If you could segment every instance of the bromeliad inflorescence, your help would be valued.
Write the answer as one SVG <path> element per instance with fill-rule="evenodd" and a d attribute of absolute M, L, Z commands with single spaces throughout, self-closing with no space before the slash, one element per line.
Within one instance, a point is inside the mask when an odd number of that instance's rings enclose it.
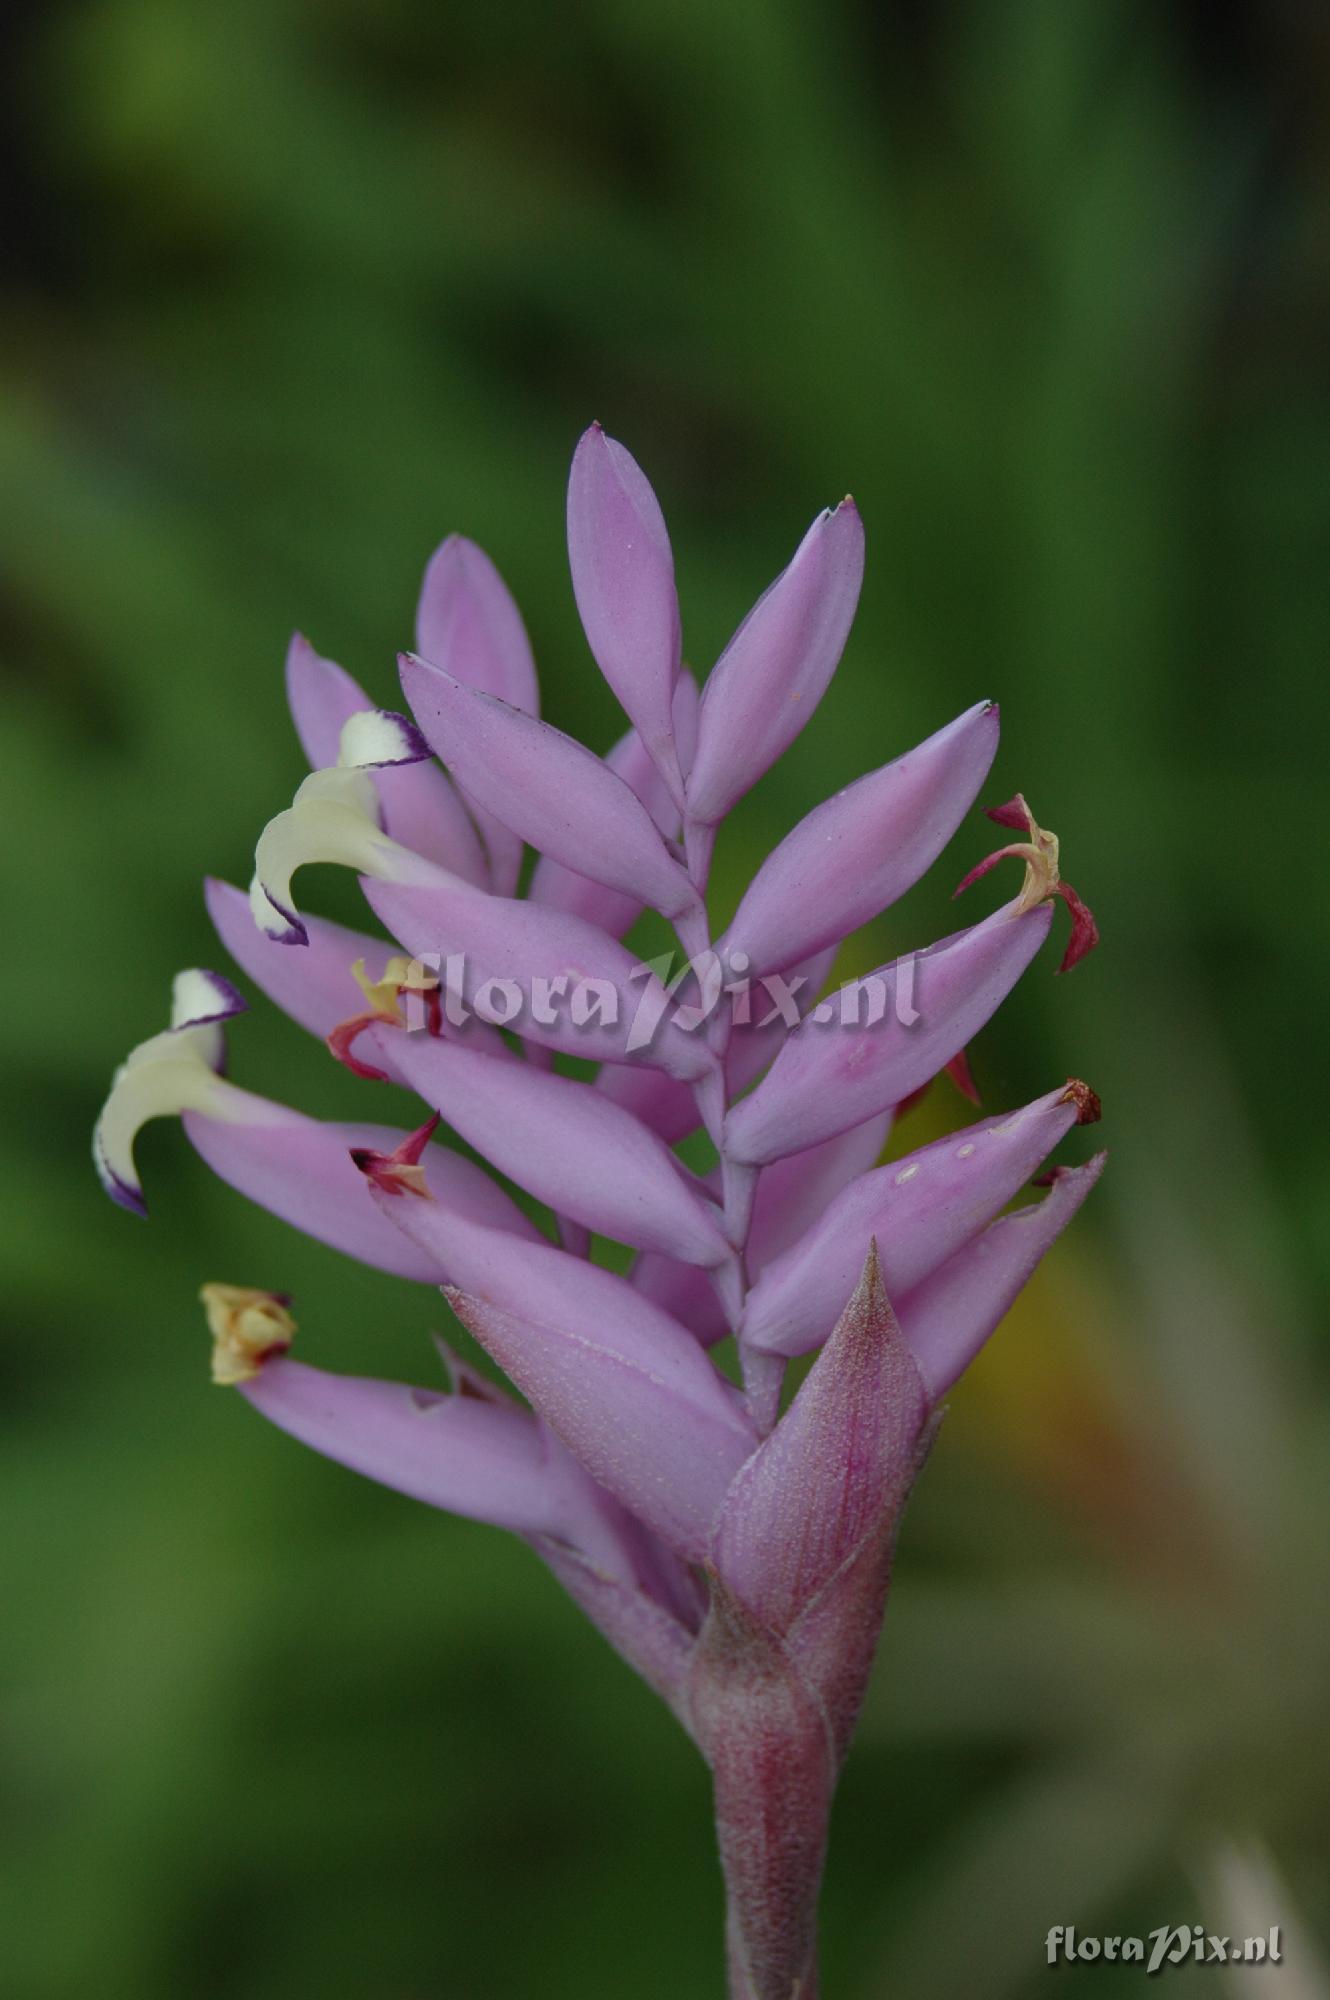
<path fill-rule="evenodd" d="M 418 1131 L 321 1121 L 249 1093 L 222 1076 L 223 1026 L 246 1002 L 214 972 L 179 975 L 168 1029 L 136 1048 L 117 1075 L 95 1136 L 97 1167 L 112 1198 L 142 1213 L 132 1142 L 145 1119 L 179 1113 L 192 1144 L 225 1180 L 307 1233 L 377 1268 L 443 1289 L 458 1318 L 524 1395 L 523 1404 L 444 1349 L 450 1393 L 332 1375 L 288 1356 L 295 1327 L 285 1297 L 227 1285 L 204 1286 L 217 1378 L 298 1439 L 401 1492 L 523 1535 L 615 1647 L 667 1701 L 712 1767 L 727 1889 L 730 1992 L 747 2000 L 810 2000 L 816 1989 L 815 1917 L 830 1802 L 872 1664 L 901 1509 L 935 1430 L 941 1402 L 1097 1179 L 1104 1159 L 1051 1170 L 1042 1200 L 1003 1214 L 1071 1127 L 1099 1116 L 1094 1094 L 1078 1082 L 878 1165 L 899 1110 L 945 1068 L 965 1083 L 964 1050 L 1045 943 L 1057 895 L 1073 912 L 1069 965 L 1095 942 L 1094 919 L 1060 877 L 1057 845 L 1018 796 L 992 816 L 1029 837 L 1000 851 L 1027 863 L 1020 895 L 967 929 L 821 998 L 838 943 L 901 896 L 935 861 L 984 783 L 998 744 L 997 707 L 984 702 L 812 811 L 764 861 L 722 938 L 711 940 L 705 897 L 716 829 L 812 714 L 836 667 L 858 603 L 864 534 L 852 501 L 823 513 L 734 635 L 701 691 L 683 664 L 670 542 L 654 493 L 628 452 L 593 426 L 574 454 L 567 514 L 573 585 L 590 649 L 633 726 L 603 759 L 539 719 L 535 665 L 520 614 L 487 556 L 455 536 L 429 562 L 401 684 L 414 719 L 375 709 L 352 678 L 297 636 L 286 660 L 290 707 L 314 772 L 260 835 L 251 890 L 208 882 L 208 909 L 241 971 L 359 1076 L 405 1084 L 431 1110 Z M 352 867 L 390 943 L 298 911 L 294 876 L 314 861 Z M 641 963 L 621 940 L 645 907 L 672 922 L 688 962 L 681 976 Z M 434 1139 L 440 1121 L 556 1218 L 556 1243 L 485 1169 Z M 715 1143 L 716 1167 L 699 1177 L 674 1149 L 701 1126 Z M 624 1277 L 589 1259 L 593 1234 L 637 1253 Z M 709 1351 L 731 1334 L 743 1366 L 741 1389 Z M 781 1414 L 787 1361 L 817 1356 Z M 599 1064 L 591 1082 L 561 1072 L 560 1054 Z M 539 856 L 519 897 L 525 845 Z"/>

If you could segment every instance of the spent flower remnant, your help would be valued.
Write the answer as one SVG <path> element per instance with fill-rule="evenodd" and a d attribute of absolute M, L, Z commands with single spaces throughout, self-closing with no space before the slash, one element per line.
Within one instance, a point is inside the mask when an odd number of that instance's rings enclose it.
<path fill-rule="evenodd" d="M 490 559 L 456 535 L 430 561 L 400 682 L 412 717 L 376 709 L 349 675 L 297 636 L 287 655 L 288 700 L 313 772 L 259 835 L 251 890 L 209 882 L 208 909 L 239 969 L 358 1076 L 406 1085 L 430 1113 L 417 1130 L 324 1121 L 250 1093 L 223 1075 L 223 1024 L 246 1006 L 228 979 L 196 969 L 176 979 L 169 1027 L 135 1049 L 117 1074 L 95 1136 L 96 1165 L 112 1198 L 143 1213 L 132 1145 L 145 1119 L 175 1113 L 208 1165 L 245 1195 L 350 1257 L 439 1289 L 524 1402 L 443 1349 L 447 1391 L 331 1374 L 289 1355 L 296 1324 L 282 1294 L 206 1284 L 216 1377 L 294 1437 L 403 1493 L 523 1535 L 618 1651 L 669 1704 L 712 1768 L 727 1891 L 729 1988 L 744 2000 L 810 2000 L 816 1989 L 815 1918 L 829 1807 L 873 1661 L 900 1514 L 954 1383 L 1097 1180 L 1104 1156 L 1042 1175 L 1044 1198 L 1004 1213 L 1072 1126 L 1098 1118 L 1094 1094 L 1078 1082 L 879 1165 L 894 1118 L 944 1068 L 966 1087 L 965 1049 L 1041 949 L 1059 896 L 1073 913 L 1070 965 L 1095 941 L 1093 918 L 1059 873 L 1058 848 L 1019 795 L 992 816 L 1028 836 L 972 871 L 968 884 L 1006 854 L 1027 864 L 1020 894 L 966 929 L 843 988 L 839 1009 L 819 1001 L 838 942 L 899 898 L 935 861 L 983 786 L 998 745 L 998 709 L 984 701 L 816 808 L 769 855 L 714 945 L 705 902 L 711 853 L 724 818 L 806 723 L 839 663 L 861 587 L 864 531 L 852 500 L 820 514 L 724 650 L 701 691 L 683 661 L 670 540 L 653 490 L 628 452 L 594 425 L 576 447 L 567 504 L 572 583 L 590 649 L 632 726 L 603 759 L 540 718 L 533 656 L 520 615 Z M 299 911 L 294 877 L 314 861 L 352 867 L 389 942 Z M 622 938 L 646 907 L 672 921 L 688 962 L 681 978 L 639 963 Z M 555 1219 L 557 1242 L 485 1168 L 435 1138 L 441 1123 Z M 674 1148 L 701 1125 L 715 1141 L 716 1168 L 699 1177 Z M 593 1234 L 637 1252 L 625 1277 L 589 1259 Z M 787 1361 L 817 1357 L 781 1413 Z M 709 1351 L 734 1335 L 742 1389 Z M 560 1052 L 600 1064 L 592 1082 L 561 1073 Z M 525 897 L 517 893 L 526 845 L 538 853 Z"/>

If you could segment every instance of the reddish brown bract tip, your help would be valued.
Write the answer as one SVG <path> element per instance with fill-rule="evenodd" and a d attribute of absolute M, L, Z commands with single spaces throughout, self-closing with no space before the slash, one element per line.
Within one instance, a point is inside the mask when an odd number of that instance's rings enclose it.
<path fill-rule="evenodd" d="M 426 1123 L 408 1137 L 389 1155 L 370 1148 L 353 1148 L 350 1155 L 357 1169 L 384 1192 L 393 1195 L 411 1195 L 432 1200 L 421 1161 L 426 1147 L 440 1123 L 440 1115 L 436 1112 Z"/>
<path fill-rule="evenodd" d="M 1088 907 L 1070 885 L 1064 881 L 1059 883 L 1057 891 L 1067 906 L 1072 918 L 1072 930 L 1062 961 L 1057 969 L 1059 973 L 1068 971 L 1084 957 L 1099 943 L 1100 935 L 1096 921 Z"/>
<path fill-rule="evenodd" d="M 1058 1164 L 1038 1175 L 1031 1178 L 1030 1185 L 1037 1188 L 1052 1188 L 1068 1177 L 1083 1170 L 1065 1164 Z M 1100 1155 L 1101 1160 L 1107 1155 Z"/>
<path fill-rule="evenodd" d="M 984 808 L 986 816 L 997 825 L 1032 833 L 1034 825 L 1033 816 L 1022 794 L 1017 793 L 1011 800 L 997 807 Z"/>
<path fill-rule="evenodd" d="M 1074 1104 L 1077 1111 L 1077 1124 L 1082 1125 L 1098 1123 L 1102 1115 L 1101 1102 L 1097 1094 L 1083 1081 L 1074 1078 L 1068 1080 L 1062 1101 Z"/>
<path fill-rule="evenodd" d="M 953 894 L 957 897 L 1004 858 L 1019 858 L 1025 863 L 1026 876 L 1015 910 L 1022 915 L 1055 895 L 1066 903 L 1072 920 L 1071 935 L 1057 972 L 1068 971 L 1099 943 L 1099 931 L 1091 911 L 1073 888 L 1060 877 L 1058 838 L 1038 825 L 1022 793 L 1001 805 L 984 809 L 988 818 L 999 825 L 1027 833 L 1027 841 L 1011 844 L 985 857 L 964 877 Z"/>
<path fill-rule="evenodd" d="M 331 1030 L 325 1039 L 327 1047 L 336 1059 L 353 1074 L 362 1079 L 388 1082 L 390 1079 L 387 1072 L 363 1061 L 354 1054 L 354 1044 L 359 1035 L 371 1026 L 382 1025 L 385 1017 L 378 1012 L 370 1012 L 343 1021 Z"/>
<path fill-rule="evenodd" d="M 963 1048 L 945 1064 L 946 1073 L 960 1093 L 977 1107 L 982 1107 L 982 1099 L 971 1070 L 967 1051 Z"/>

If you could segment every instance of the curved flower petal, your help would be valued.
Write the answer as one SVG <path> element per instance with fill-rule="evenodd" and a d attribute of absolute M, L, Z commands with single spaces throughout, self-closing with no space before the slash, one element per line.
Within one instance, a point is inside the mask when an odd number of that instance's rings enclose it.
<path fill-rule="evenodd" d="M 615 1274 L 546 1244 L 524 1243 L 454 1215 L 442 1202 L 421 1202 L 372 1185 L 374 1205 L 453 1275 L 448 1299 L 460 1319 L 593 1476 L 689 1561 L 706 1547 L 706 1523 L 725 1486 L 757 1442 L 739 1397 L 687 1331 Z"/>
<path fill-rule="evenodd" d="M 785 570 L 777 577 L 737 629 L 704 686 L 699 717 L 698 745 L 687 786 L 687 813 L 691 822 L 713 828 L 784 752 L 810 718 L 838 665 L 857 607 L 864 560 L 862 523 L 852 500 L 848 498 L 835 509 L 824 511 L 813 523 Z"/>
<path fill-rule="evenodd" d="M 185 1111 L 184 1128 L 196 1151 L 222 1180 L 304 1233 L 370 1266 L 422 1282 L 442 1283 L 450 1270 L 385 1219 L 368 1196 L 366 1180 L 353 1162 L 352 1152 L 394 1153 L 410 1135 L 380 1124 L 319 1121 L 283 1106 L 228 1086 L 224 1098 Z M 481 1167 L 442 1146 L 426 1146 L 420 1158 L 424 1184 L 437 1206 L 446 1207 L 463 1222 L 487 1229 L 505 1242 L 544 1242 L 538 1228 Z"/>
<path fill-rule="evenodd" d="M 454 1276 L 448 1296 L 459 1316 L 593 1476 L 690 1561 L 704 1548 L 704 1526 L 725 1485 L 757 1441 L 739 1396 L 711 1364 L 690 1333 L 616 1275 L 549 1245 L 523 1242 L 463 1219 L 440 1202 L 420 1201 L 372 1184 L 371 1197 L 380 1211 Z"/>
<path fill-rule="evenodd" d="M 295 632 L 289 642 L 285 667 L 287 700 L 302 749 L 313 770 L 327 769 L 337 765 L 342 727 L 351 715 L 375 705 L 359 684 L 340 664 L 318 653 L 303 633 Z"/>
<path fill-rule="evenodd" d="M 715 1205 L 684 1176 L 678 1161 L 656 1134 L 589 1085 L 520 1063 L 495 1064 L 489 1057 L 432 1037 L 385 1028 L 373 1031 L 373 1041 L 398 1074 L 471 1145 L 509 1177 L 563 1214 L 623 1243 L 660 1250 L 691 1263 L 714 1267 L 732 1258 Z"/>
<path fill-rule="evenodd" d="M 390 1381 L 337 1375 L 284 1357 L 267 1362 L 251 1380 L 237 1386 L 247 1401 L 276 1426 L 327 1457 L 371 1479 L 426 1504 L 531 1538 L 551 1537 L 579 1551 L 605 1575 L 634 1585 L 637 1578 L 608 1501 L 536 1418 L 505 1395 L 482 1400 L 473 1395 L 430 1391 Z"/>
<path fill-rule="evenodd" d="M 1073 1217 L 1102 1173 L 1108 1154 L 1101 1152 L 1081 1167 L 1055 1169 L 1051 1190 L 1039 1203 L 999 1218 L 917 1287 L 900 1298 L 900 1323 L 934 1399 L 941 1396 L 968 1366 L 1002 1320 L 1047 1250 Z"/>
<path fill-rule="evenodd" d="M 691 1034 L 673 1018 L 661 982 L 615 939 L 580 918 L 522 900 L 491 896 L 440 873 L 414 881 L 366 880 L 362 885 L 370 905 L 407 952 L 431 964 L 443 960 L 451 1000 L 539 1044 L 593 1061 L 654 1066 L 687 1083 L 711 1075 L 717 1064 L 702 1034 Z M 646 1040 L 639 1040 L 645 1022 L 658 1024 Z M 508 986 L 500 1007 L 493 989 Z"/>
<path fill-rule="evenodd" d="M 686 663 L 681 666 L 676 682 L 672 706 L 672 724 L 676 750 L 685 779 L 695 756 L 698 735 L 701 689 L 692 670 Z M 661 779 L 660 787 L 665 803 L 658 810 L 645 785 L 630 778 L 668 839 L 677 837 L 681 818 L 681 806 Z"/>
<path fill-rule="evenodd" d="M 448 670 L 460 681 L 532 715 L 539 713 L 539 693 L 533 653 L 520 612 L 493 562 L 473 541 L 453 534 L 436 550 L 425 571 L 416 619 L 417 651 L 425 659 Z M 490 858 L 491 884 L 500 895 L 514 892 L 521 867 L 522 842 L 505 824 L 477 805 L 475 810 Z"/>
<path fill-rule="evenodd" d="M 528 893 L 531 900 L 549 908 L 563 910 L 594 923 L 613 937 L 622 937 L 641 913 L 643 899 L 606 886 L 541 853 L 533 872 Z M 679 837 L 681 823 L 679 810 L 635 729 L 630 729 L 606 754 L 604 763 L 638 795 L 662 836 L 671 842 Z M 675 700 L 676 736 L 684 740 L 683 711 L 690 711 L 695 724 L 698 689 L 690 673 L 684 671 L 677 680 Z"/>
<path fill-rule="evenodd" d="M 147 1211 L 133 1156 L 134 1141 L 143 1124 L 157 1117 L 176 1115 L 183 1110 L 216 1108 L 231 1092 L 219 1075 L 225 1053 L 221 1024 L 248 1005 L 229 982 L 212 971 L 196 968 L 178 974 L 172 986 L 171 1027 L 135 1047 L 114 1075 L 112 1086 L 93 1133 L 93 1161 L 104 1190 L 117 1204 L 143 1216 Z"/>
<path fill-rule="evenodd" d="M 454 1385 L 450 1394 L 367 1378 L 340 1376 L 284 1358 L 283 1347 L 294 1327 L 289 1314 L 279 1313 L 288 1331 L 235 1380 L 244 1399 L 280 1429 L 334 1461 L 427 1505 L 509 1530 L 528 1540 L 613 1646 L 668 1699 L 676 1698 L 698 1610 L 687 1571 L 587 1473 L 542 1421 L 444 1351 Z M 204 1287 L 205 1297 L 231 1288 Z"/>
<path fill-rule="evenodd" d="M 736 1405 L 712 1389 L 700 1395 L 695 1384 L 665 1378 L 654 1342 L 642 1345 L 628 1333 L 624 1321 L 586 1320 L 578 1330 L 524 1320 L 491 1303 L 450 1288 L 447 1295 L 462 1322 L 522 1390 L 537 1411 L 596 1479 L 688 1562 L 704 1559 L 713 1516 L 736 1472 L 754 1448 L 755 1437 Z M 678 1333 L 721 1391 L 725 1387 L 695 1342 L 680 1329 Z"/>
<path fill-rule="evenodd" d="M 970 929 L 864 977 L 821 1005 L 791 1033 L 762 1083 L 727 1114 L 725 1133 L 726 1150 L 735 1162 L 757 1167 L 810 1146 L 903 1099 L 932 1076 L 977 1033 L 1021 975 L 1047 936 L 1051 915 L 1046 903 L 1019 915 L 1011 904 Z M 861 997 L 871 1003 L 875 991 L 885 1011 L 872 1026 L 847 1026 L 847 1009 Z"/>
<path fill-rule="evenodd" d="M 805 1236 L 845 1187 L 874 1167 L 886 1145 L 894 1121 L 895 1111 L 890 1107 L 841 1134 L 762 1169 L 757 1181 L 751 1226 L 744 1254 L 750 1279 L 755 1282 L 770 1263 Z"/>
<path fill-rule="evenodd" d="M 431 762 L 413 761 L 393 768 L 380 768 L 373 775 L 385 828 L 401 843 L 480 886 L 489 886 L 489 866 L 471 815 L 442 770 Z M 288 699 L 301 743 L 314 770 L 323 770 L 339 764 L 343 728 L 349 720 L 375 707 L 356 680 L 336 663 L 318 654 L 302 635 L 295 634 L 288 649 L 286 672 Z"/>
<path fill-rule="evenodd" d="M 533 653 L 521 613 L 492 559 L 474 542 L 459 534 L 449 535 L 431 557 L 424 574 L 416 618 L 417 650 L 425 659 L 442 666 L 466 684 L 533 715 L 539 712 L 539 690 Z"/>
<path fill-rule="evenodd" d="M 648 480 L 626 449 L 594 423 L 578 442 L 570 473 L 567 513 L 569 555 L 575 599 L 591 652 L 661 773 L 673 798 L 682 805 L 683 784 L 673 718 L 675 687 L 680 671 L 681 635 L 671 547 L 663 515 Z"/>
<path fill-rule="evenodd" d="M 742 951 L 753 974 L 784 968 L 829 943 L 838 941 L 890 906 L 924 874 L 950 840 L 986 778 L 999 742 L 997 705 L 985 702 L 977 705 L 905 755 L 858 780 L 816 808 L 774 850 L 753 879 L 719 949 L 729 960 Z"/>
<path fill-rule="evenodd" d="M 302 951 L 291 951 L 256 928 L 247 894 L 214 877 L 205 881 L 205 899 L 210 917 L 227 951 L 261 990 L 294 1021 L 325 1041 L 365 1009 L 365 994 L 354 969 L 363 964 L 373 972 L 389 966 L 396 948 L 390 942 L 324 919 L 301 917 L 308 947 Z M 514 1059 L 496 1029 L 475 1018 L 461 1024 L 445 1023 L 445 1032 L 499 1061 Z"/>
<path fill-rule="evenodd" d="M 368 772 L 337 768 L 313 772 L 297 790 L 292 806 L 270 820 L 259 837 L 250 902 L 255 922 L 265 935 L 283 943 L 306 945 L 308 936 L 295 908 L 291 881 L 299 868 L 317 862 L 348 866 L 365 875 L 389 874 L 396 868 L 410 879 L 413 862 L 426 872 L 431 867 L 387 835 L 377 823 L 377 793 Z"/>
<path fill-rule="evenodd" d="M 433 969 L 448 958 L 449 1016 L 457 1007 L 534 1041 L 590 1060 L 651 1063 L 686 1081 L 701 1080 L 715 1073 L 717 1061 L 701 1035 L 692 1035 L 674 1019 L 660 981 L 613 938 L 575 917 L 480 890 L 390 840 L 375 824 L 367 774 L 353 769 L 313 773 L 299 789 L 292 807 L 268 823 L 258 843 L 250 907 L 261 930 L 279 942 L 307 946 L 309 933 L 292 906 L 291 879 L 300 867 L 319 861 L 355 867 L 371 907 L 409 954 Z M 458 990 L 449 987 L 452 967 L 459 968 Z"/>
<path fill-rule="evenodd" d="M 825 1337 L 855 1283 L 867 1242 L 876 1240 L 888 1293 L 901 1300 L 981 1231 L 1021 1189 L 1068 1131 L 1098 1115 L 1097 1102 L 1083 1084 L 1071 1083 L 1011 1113 L 991 1118 L 946 1136 L 848 1183 L 799 1240 L 763 1268 L 749 1294 L 742 1325 L 743 1338 L 754 1346 L 791 1357 L 812 1349 Z"/>
<path fill-rule="evenodd" d="M 544 854 L 671 917 L 701 916 L 698 894 L 680 863 L 671 856 L 651 815 L 635 791 L 604 761 L 562 731 L 461 683 L 442 668 L 406 654 L 400 661 L 403 690 L 422 729 L 467 796 Z"/>
<path fill-rule="evenodd" d="M 529 1235 L 521 1240 L 466 1213 L 448 1199 L 418 1200 L 372 1178 L 366 1182 L 375 1208 L 450 1275 L 451 1284 L 472 1297 L 573 1340 L 607 1347 L 648 1372 L 666 1388 L 747 1433 L 737 1393 L 716 1371 L 684 1328 L 636 1292 L 621 1276 Z"/>
<path fill-rule="evenodd" d="M 545 1444 L 535 1419 L 513 1402 L 501 1404 L 379 1380 L 338 1375 L 286 1358 L 267 1363 L 240 1391 L 271 1422 L 324 1455 L 424 1503 L 526 1535 L 562 1532 L 558 1496 L 547 1476 Z"/>
<path fill-rule="evenodd" d="M 441 1282 L 448 1268 L 437 1264 L 385 1222 L 366 1195 L 364 1179 L 350 1159 L 352 1148 L 392 1152 L 408 1135 L 381 1125 L 324 1123 L 238 1088 L 217 1073 L 222 1059 L 219 1019 L 245 1005 L 218 975 L 194 971 L 176 979 L 173 1027 L 137 1047 L 118 1070 L 94 1135 L 94 1156 L 104 1188 L 121 1205 L 147 1213 L 132 1153 L 137 1131 L 151 1118 L 180 1115 L 194 1148 L 228 1184 L 317 1239 L 372 1265 L 426 1281 Z M 423 1151 L 423 1181 L 435 1200 L 493 1231 L 544 1241 L 535 1226 L 483 1169 L 440 1146 Z"/>

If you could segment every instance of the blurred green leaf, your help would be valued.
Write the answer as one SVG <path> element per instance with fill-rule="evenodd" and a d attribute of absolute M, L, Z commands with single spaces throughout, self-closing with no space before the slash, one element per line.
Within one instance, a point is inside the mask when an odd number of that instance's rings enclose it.
<path fill-rule="evenodd" d="M 703 672 L 820 505 L 852 487 L 869 525 L 869 580 L 846 662 L 812 725 L 727 831 L 716 862 L 720 913 L 797 813 L 986 694 L 1004 705 L 996 797 L 1024 787 L 1102 923 L 1105 947 L 1067 982 L 1038 967 L 973 1052 L 994 1109 L 1083 1071 L 1104 1095 L 1112 1171 L 1041 1288 L 966 1386 L 910 1514 L 882 1664 L 842 1803 L 828 1896 L 829 1991 L 1035 1993 L 1049 1924 L 1185 1918 L 1184 1849 L 1263 1836 L 1297 1888 L 1330 1868 L 1324 1773 L 1325 1310 L 1330 1284 L 1323 1016 L 1330 947 L 1316 878 L 1329 643 L 1326 174 L 1315 118 L 1330 52 L 1313 10 L 958 0 L 954 7 L 533 5 L 75 0 L 14 16 L 11 234 L 0 350 L 0 698 L 7 736 L 13 1083 L 0 1178 L 7 1209 L 0 1749 L 0 1981 L 23 2000 L 512 1995 L 716 1991 L 720 1919 L 702 1770 L 674 1729 L 518 1546 L 413 1508 L 298 1450 L 206 1385 L 198 1283 L 259 1280 L 295 1290 L 306 1351 L 333 1366 L 429 1378 L 440 1302 L 298 1239 L 205 1176 L 178 1131 L 146 1135 L 147 1229 L 108 1208 L 88 1173 L 87 1135 L 112 1065 L 160 1020 L 172 971 L 216 956 L 198 888 L 205 870 L 245 881 L 256 833 L 301 771 L 281 700 L 281 656 L 296 624 L 388 700 L 425 556 L 455 526 L 490 547 L 528 615 L 551 717 L 601 747 L 622 726 L 580 640 L 561 547 L 563 479 L 575 435 L 598 415 L 641 455 L 671 517 L 691 661 Z M 366 1101 L 311 1040 L 260 1005 L 231 1038 L 245 1084 L 335 1116 Z M 976 819 L 932 880 L 849 947 L 857 969 L 951 927 L 950 885 L 988 844 Z"/>

